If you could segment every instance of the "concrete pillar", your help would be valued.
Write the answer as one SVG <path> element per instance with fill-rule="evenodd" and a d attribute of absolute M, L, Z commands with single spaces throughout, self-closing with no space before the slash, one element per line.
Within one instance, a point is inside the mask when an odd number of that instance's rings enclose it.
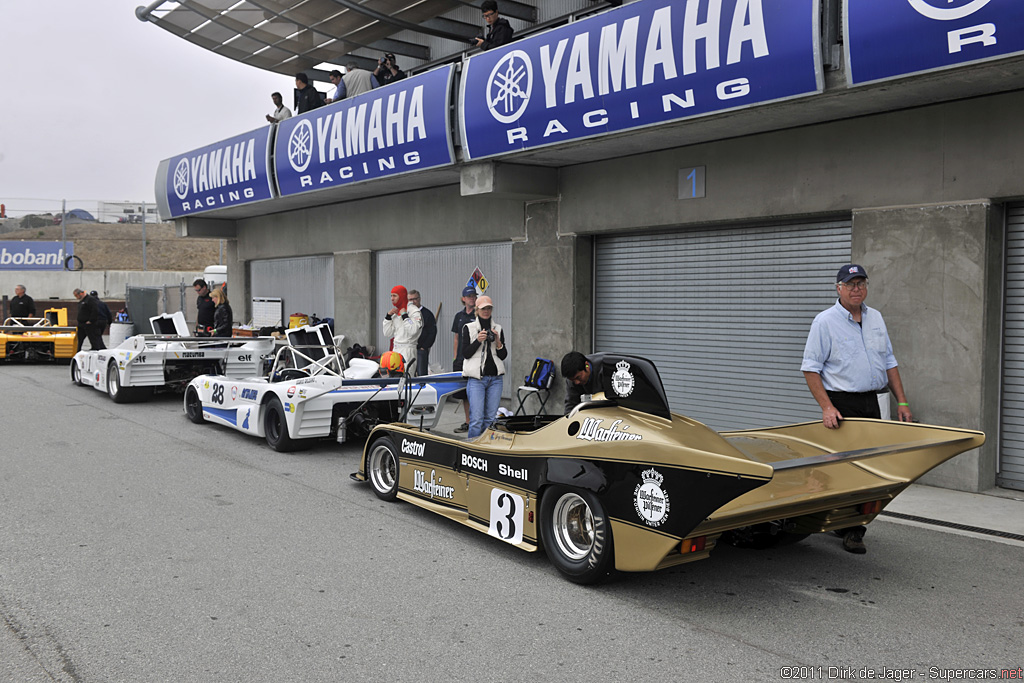
<path fill-rule="evenodd" d="M 507 373 L 507 381 L 513 395 L 537 357 L 550 358 L 558 366 L 563 355 L 574 347 L 588 353 L 591 341 L 590 239 L 559 233 L 559 204 L 557 200 L 533 202 L 527 204 L 525 238 L 514 242 L 512 250 L 513 323 L 509 335 L 514 361 Z M 560 414 L 564 397 L 564 384 L 560 376 L 552 386 L 553 392 L 544 412 Z M 531 398 L 530 408 L 536 410 L 536 405 Z"/>
<path fill-rule="evenodd" d="M 999 290 L 990 283 L 1001 282 L 1002 221 L 987 199 L 960 203 L 863 209 L 853 212 L 852 259 L 866 268 L 871 283 L 867 303 L 884 316 L 914 417 L 923 423 L 985 430 L 988 438 L 985 447 L 959 456 L 923 477 L 922 483 L 976 492 L 994 486 L 996 456 L 998 402 L 1001 305 Z"/>
<path fill-rule="evenodd" d="M 247 324 L 252 319 L 251 290 L 248 268 L 248 262 L 239 258 L 238 249 L 238 241 L 234 239 L 226 239 L 224 258 L 227 268 L 227 276 L 228 296 L 236 322 Z M 186 283 L 189 287 L 187 292 L 191 292 L 191 281 Z"/>
<path fill-rule="evenodd" d="M 373 343 L 375 328 L 373 291 L 375 277 L 373 252 L 368 250 L 334 252 L 335 320 L 335 333 L 347 335 L 344 343 L 346 347 L 356 343 L 366 346 Z"/>

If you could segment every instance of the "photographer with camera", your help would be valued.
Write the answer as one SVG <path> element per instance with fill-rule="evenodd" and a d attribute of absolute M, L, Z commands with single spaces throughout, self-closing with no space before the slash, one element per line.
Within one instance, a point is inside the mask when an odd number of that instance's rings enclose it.
<path fill-rule="evenodd" d="M 377 82 L 381 86 L 406 78 L 406 74 L 398 68 L 394 53 L 386 53 L 383 57 L 379 59 L 378 65 L 373 74 L 376 78 Z"/>
<path fill-rule="evenodd" d="M 469 401 L 470 420 L 467 438 L 474 439 L 487 429 L 495 419 L 500 403 L 505 370 L 503 362 L 508 354 L 504 333 L 500 325 L 492 321 L 493 304 L 490 297 L 482 296 L 476 299 L 477 318 L 463 326 L 461 333 L 464 361 L 462 375 L 468 378 L 466 389 Z"/>

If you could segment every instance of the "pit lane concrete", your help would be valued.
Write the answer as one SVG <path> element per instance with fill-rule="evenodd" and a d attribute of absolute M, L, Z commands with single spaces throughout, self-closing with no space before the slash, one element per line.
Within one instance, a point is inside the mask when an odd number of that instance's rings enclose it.
<path fill-rule="evenodd" d="M 870 526 L 867 556 L 845 554 L 836 538 L 819 536 L 786 548 L 757 552 L 721 547 L 710 560 L 654 574 L 628 575 L 604 587 L 584 588 L 563 581 L 542 554 L 529 554 L 403 503 L 384 504 L 348 476 L 357 466 L 358 449 L 325 443 L 303 453 L 281 454 L 225 428 L 188 423 L 177 397 L 163 396 L 145 404 L 118 406 L 96 390 L 71 386 L 67 366 L 0 366 L 0 392 L 5 397 L 0 462 L 0 681 L 432 681 L 593 680 L 775 681 L 787 666 L 915 668 L 926 681 L 928 668 L 1015 667 L 1024 663 L 1024 605 L 1018 587 L 1024 547 L 883 520 Z M 461 423 L 461 408 L 447 406 L 446 424 Z"/>

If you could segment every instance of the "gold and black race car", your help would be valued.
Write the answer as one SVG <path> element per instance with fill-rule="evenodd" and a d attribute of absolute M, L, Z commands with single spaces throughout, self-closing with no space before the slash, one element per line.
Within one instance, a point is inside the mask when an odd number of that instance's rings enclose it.
<path fill-rule="evenodd" d="M 936 465 L 985 443 L 983 432 L 880 420 L 848 419 L 835 431 L 817 422 L 762 429 L 718 433 L 698 422 L 671 412 L 655 365 L 644 358 L 610 353 L 597 357 L 604 391 L 566 416 L 514 417 L 500 420 L 471 443 L 444 437 L 405 425 L 380 425 L 371 434 L 354 479 L 370 482 L 375 494 L 384 500 L 403 499 L 531 552 L 543 547 L 552 562 L 571 582 L 598 583 L 614 571 L 652 571 L 707 557 L 719 540 L 756 547 L 796 540 L 809 535 L 869 523 L 901 491 Z"/>
<path fill-rule="evenodd" d="M 0 360 L 9 361 L 70 361 L 77 351 L 77 327 L 68 326 L 66 308 L 53 308 L 45 310 L 44 317 L 9 317 L 0 328 Z"/>

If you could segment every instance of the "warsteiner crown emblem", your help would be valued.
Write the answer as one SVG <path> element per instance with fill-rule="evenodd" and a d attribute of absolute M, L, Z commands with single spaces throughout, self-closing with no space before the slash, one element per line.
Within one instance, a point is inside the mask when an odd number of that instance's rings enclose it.
<path fill-rule="evenodd" d="M 611 383 L 613 391 L 620 397 L 627 397 L 632 393 L 635 383 L 634 377 L 630 371 L 631 366 L 627 361 L 621 360 L 616 365 L 616 371 L 612 374 Z"/>
<path fill-rule="evenodd" d="M 638 484 L 634 491 L 634 504 L 636 512 L 648 526 L 659 527 L 667 518 L 670 507 L 668 494 L 663 490 L 664 475 L 651 468 L 641 473 L 642 483 Z"/>

